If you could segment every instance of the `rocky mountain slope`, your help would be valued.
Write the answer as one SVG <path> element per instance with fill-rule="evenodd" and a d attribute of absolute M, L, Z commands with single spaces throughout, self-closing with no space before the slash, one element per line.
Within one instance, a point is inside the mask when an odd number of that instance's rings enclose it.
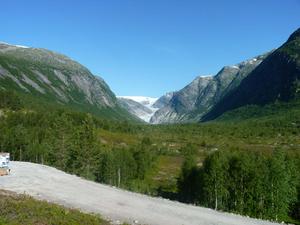
<path fill-rule="evenodd" d="M 239 85 L 242 80 L 266 58 L 269 53 L 244 61 L 233 66 L 225 66 L 214 76 L 200 76 L 198 77 L 188 85 L 179 91 L 172 93 L 164 106 L 157 111 L 151 118 L 150 122 L 155 124 L 164 123 L 171 123 L 194 122 L 200 120 L 202 116 L 206 113 L 223 97 L 229 92 Z"/>
<path fill-rule="evenodd" d="M 221 115 L 225 112 L 245 105 L 254 104 L 262 105 L 272 103 L 277 100 L 282 101 L 287 101 L 299 96 L 300 90 L 299 72 L 300 39 L 300 28 L 290 36 L 286 43 L 276 50 L 253 58 L 232 66 L 224 66 L 215 76 L 199 76 L 187 86 L 176 92 L 167 93 L 159 99 L 135 96 L 124 96 L 117 99 L 103 79 L 94 75 L 86 68 L 68 57 L 45 49 L 31 48 L 0 43 L 0 89 L 13 90 L 25 97 L 31 96 L 31 101 L 49 102 L 100 115 L 110 118 L 123 119 L 136 119 L 136 117 L 153 124 L 168 123 L 183 123 L 214 119 Z"/>
<path fill-rule="evenodd" d="M 282 46 L 272 53 L 258 66 L 233 90 L 229 93 L 214 106 L 213 109 L 204 116 L 203 120 L 211 120 L 221 115 L 225 112 L 231 110 L 247 105 L 263 105 L 277 101 L 287 101 L 300 97 L 300 30 L 298 28 Z"/>
<path fill-rule="evenodd" d="M 44 49 L 34 48 L 30 48 L 22 46 L 16 46 L 4 43 L 0 43 L 0 89 L 9 90 L 13 90 L 24 96 L 31 96 L 35 100 L 39 100 L 67 106 L 96 114 L 114 118 L 126 118 L 129 114 L 119 106 L 116 97 L 102 78 L 95 76 L 86 68 L 77 62 L 63 55 Z"/>
<path fill-rule="evenodd" d="M 118 98 L 120 105 L 132 114 L 137 117 L 146 122 L 149 122 L 154 113 L 160 108 L 158 107 L 153 105 L 157 102 L 157 98 L 146 97 L 142 96 L 118 96 Z"/>
<path fill-rule="evenodd" d="M 168 104 L 169 104 L 170 100 L 171 100 L 175 93 L 176 92 L 169 92 L 167 93 L 159 98 L 160 99 L 157 99 L 153 105 L 153 107 L 158 108 L 158 109 L 162 108 Z"/>

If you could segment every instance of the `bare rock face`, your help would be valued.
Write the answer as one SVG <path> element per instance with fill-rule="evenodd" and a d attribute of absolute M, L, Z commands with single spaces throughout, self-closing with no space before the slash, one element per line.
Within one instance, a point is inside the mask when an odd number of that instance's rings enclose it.
<path fill-rule="evenodd" d="M 95 76 L 86 68 L 77 62 L 63 55 L 44 49 L 10 45 L 5 43 L 0 43 L 0 88 L 14 90 L 20 93 L 24 93 L 31 94 L 38 98 L 50 100 L 60 104 L 71 105 L 76 105 L 80 107 L 91 107 L 96 109 L 113 109 L 119 106 L 116 97 L 102 78 Z"/>
<path fill-rule="evenodd" d="M 217 103 L 202 119 L 204 121 L 215 119 L 224 113 L 247 105 L 264 105 L 276 102 L 277 101 L 288 101 L 300 98 L 300 30 L 298 28 L 282 46 L 270 54 L 253 70 L 243 79 L 237 87 Z"/>
<path fill-rule="evenodd" d="M 165 97 L 163 98 L 167 99 L 159 110 L 151 118 L 150 122 L 155 124 L 166 123 L 183 123 L 199 121 L 203 115 L 209 111 L 216 103 L 230 91 L 239 85 L 242 80 L 249 75 L 251 71 L 259 65 L 269 53 L 262 55 L 240 63 L 233 66 L 225 66 L 214 76 L 199 76 L 196 78 L 189 84 L 181 90 L 171 94 L 169 100 Z"/>
<path fill-rule="evenodd" d="M 173 96 L 174 96 L 175 92 L 169 92 L 162 96 L 158 99 L 157 100 L 153 105 L 153 107 L 160 109 L 161 108 L 165 106 L 169 103 Z"/>

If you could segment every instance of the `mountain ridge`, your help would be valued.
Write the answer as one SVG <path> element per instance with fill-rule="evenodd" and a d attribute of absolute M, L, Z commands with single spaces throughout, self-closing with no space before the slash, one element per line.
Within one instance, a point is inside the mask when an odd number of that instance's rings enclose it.
<path fill-rule="evenodd" d="M 285 102 L 300 96 L 300 28 L 292 34 L 284 44 L 274 51 L 256 68 L 250 73 L 248 77 L 243 80 L 240 85 L 229 93 L 219 102 L 214 106 L 212 110 L 205 115 L 201 121 L 205 121 L 214 119 L 226 112 L 247 105 L 265 105 L 277 101 L 281 101 Z"/>
<path fill-rule="evenodd" d="M 24 96 L 30 96 L 34 99 L 51 103 L 70 107 L 84 111 L 108 117 L 127 119 L 132 120 L 139 118 L 152 124 L 171 123 L 186 123 L 212 120 L 226 112 L 247 105 L 255 104 L 262 105 L 279 101 L 288 101 L 300 95 L 300 80 L 299 76 L 300 66 L 300 28 L 293 32 L 284 44 L 277 49 L 230 66 L 224 66 L 219 72 L 212 76 L 198 76 L 190 83 L 185 86 L 181 90 L 167 93 L 159 98 L 155 98 L 140 96 L 116 96 L 102 78 L 93 74 L 84 66 L 65 55 L 41 48 L 34 48 L 25 46 L 8 44 L 0 41 L 0 90 L 13 90 Z"/>
<path fill-rule="evenodd" d="M 239 63 L 232 66 L 224 66 L 215 76 L 198 76 L 189 84 L 182 89 L 174 93 L 172 97 L 167 104 L 156 112 L 151 119 L 151 123 L 157 124 L 160 123 L 173 123 L 192 122 L 196 122 L 201 119 L 202 116 L 211 109 L 216 102 L 232 89 L 239 85 L 239 84 L 257 65 L 261 63 L 266 56 L 271 53 L 270 52 L 257 56 Z"/>
<path fill-rule="evenodd" d="M 93 74 L 84 66 L 65 55 L 41 48 L 21 47 L 14 45 L 7 44 L 2 42 L 0 45 L 0 89 L 7 90 L 14 90 L 25 98 L 29 95 L 34 99 L 44 101 L 58 105 L 62 105 L 83 111 L 90 112 L 107 117 L 127 119 L 132 119 L 130 115 L 119 105 L 116 97 L 102 78 Z"/>

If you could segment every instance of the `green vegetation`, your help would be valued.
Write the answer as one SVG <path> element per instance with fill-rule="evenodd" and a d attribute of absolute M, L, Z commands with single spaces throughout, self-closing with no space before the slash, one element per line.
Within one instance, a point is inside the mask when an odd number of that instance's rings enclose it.
<path fill-rule="evenodd" d="M 202 119 L 204 121 L 215 119 L 227 112 L 249 105 L 259 105 L 264 106 L 275 103 L 277 101 L 289 102 L 300 97 L 300 88 L 299 84 L 300 76 L 300 29 L 297 29 L 283 45 L 274 51 L 245 78 L 241 82 L 237 87 L 220 99 Z"/>
<path fill-rule="evenodd" d="M 225 113 L 220 117 L 216 120 L 219 121 L 237 121 L 241 122 L 242 121 L 251 119 L 252 120 L 258 120 L 264 119 L 264 120 L 268 119 L 273 121 L 274 117 L 284 119 L 282 120 L 287 120 L 288 118 L 292 119 L 292 117 L 298 114 L 299 116 L 300 112 L 300 101 L 298 100 L 292 100 L 294 101 L 286 102 L 275 102 L 275 103 L 263 106 L 255 105 L 249 105 L 230 111 Z"/>
<path fill-rule="evenodd" d="M 102 80 L 92 75 L 90 71 L 78 63 L 62 55 L 43 49 L 17 49 L 13 51 L 0 52 L 0 69 L 4 75 L 1 77 L 0 90 L 11 90 L 10 93 L 13 91 L 18 95 L 27 107 L 38 109 L 42 107 L 53 108 L 67 108 L 71 110 L 88 113 L 105 118 L 117 120 L 122 120 L 137 121 L 137 119 L 120 106 L 116 104 L 117 100 L 115 96 L 106 83 Z M 98 87 L 98 94 L 104 95 L 113 106 L 109 107 L 93 102 L 87 101 L 87 94 L 76 86 L 75 80 L 82 82 L 80 76 L 89 81 L 89 85 L 94 84 Z M 35 85 L 32 86 L 24 81 L 24 74 L 31 83 L 31 80 Z M 61 78 L 55 74 L 60 74 Z"/>
<path fill-rule="evenodd" d="M 0 109 L 7 109 L 14 110 L 18 110 L 22 108 L 21 100 L 18 97 L 14 92 L 7 91 L 5 92 L 0 90 Z"/>
<path fill-rule="evenodd" d="M 88 225 L 108 225 L 110 222 L 105 221 L 96 215 L 92 215 L 86 214 L 74 209 L 69 209 L 53 204 L 47 202 L 34 200 L 30 197 L 23 195 L 19 195 L 9 192 L 0 190 L 0 225 L 35 225 L 39 224 L 44 225 L 79 225 L 83 224 Z"/>
<path fill-rule="evenodd" d="M 190 154 L 183 165 L 181 178 L 179 181 L 179 196 L 183 201 L 200 205 L 220 210 L 233 212 L 258 218 L 292 222 L 289 216 L 294 215 L 299 211 L 299 202 L 297 190 L 300 186 L 300 153 L 296 152 L 288 155 L 285 151 L 275 150 L 269 153 L 240 151 L 217 151 L 211 154 L 206 158 L 202 167 L 198 167 Z"/>
<path fill-rule="evenodd" d="M 50 165 L 70 173 L 94 180 L 121 187 L 130 187 L 130 181 L 137 179 L 143 179 L 146 172 L 156 157 L 155 150 L 149 146 L 149 139 L 145 138 L 141 140 L 138 144 L 128 147 L 121 144 L 115 146 L 102 144 L 98 134 L 98 128 L 106 125 L 101 123 L 88 114 L 75 113 L 61 110 L 46 112 L 36 112 L 25 110 L 15 112 L 7 111 L 0 121 L 0 149 L 11 153 L 12 160 L 28 161 Z"/>
<path fill-rule="evenodd" d="M 300 124 L 299 101 L 291 102 L 287 104 L 278 103 L 264 107 L 249 106 L 226 114 L 217 121 L 198 124 L 170 125 L 149 125 L 107 120 L 84 113 L 71 111 L 67 109 L 51 107 L 29 108 L 16 96 L 12 102 L 2 108 L 0 115 L 0 151 L 9 151 L 13 160 L 27 161 L 49 165 L 73 174 L 92 180 L 139 192 L 176 199 L 222 210 L 235 212 L 255 217 L 286 221 L 299 220 L 299 207 L 300 185 L 296 182 L 299 170 Z M 20 101 L 20 106 L 18 110 L 10 106 Z M 218 188 L 213 192 L 212 188 L 215 184 Z M 273 193 L 277 193 L 277 201 Z M 275 189 L 271 188 L 272 182 Z"/>

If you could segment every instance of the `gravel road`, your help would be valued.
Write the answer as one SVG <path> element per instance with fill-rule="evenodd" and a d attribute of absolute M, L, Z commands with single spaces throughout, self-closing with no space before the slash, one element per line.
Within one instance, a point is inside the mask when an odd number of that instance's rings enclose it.
<path fill-rule="evenodd" d="M 120 221 L 126 221 L 130 223 L 134 223 L 152 225 L 270 225 L 274 223 L 249 218 L 231 214 L 218 212 L 210 209 L 188 205 L 159 198 L 155 198 L 122 190 L 108 186 L 85 180 L 76 176 L 67 174 L 54 168 L 42 165 L 24 162 L 11 162 L 11 175 L 0 177 L 0 189 L 10 190 L 19 193 L 25 193 L 39 199 L 45 200 L 63 205 L 67 207 L 76 208 L 86 212 L 90 212 L 100 214 L 107 219 L 111 220 L 116 224 Z"/>

